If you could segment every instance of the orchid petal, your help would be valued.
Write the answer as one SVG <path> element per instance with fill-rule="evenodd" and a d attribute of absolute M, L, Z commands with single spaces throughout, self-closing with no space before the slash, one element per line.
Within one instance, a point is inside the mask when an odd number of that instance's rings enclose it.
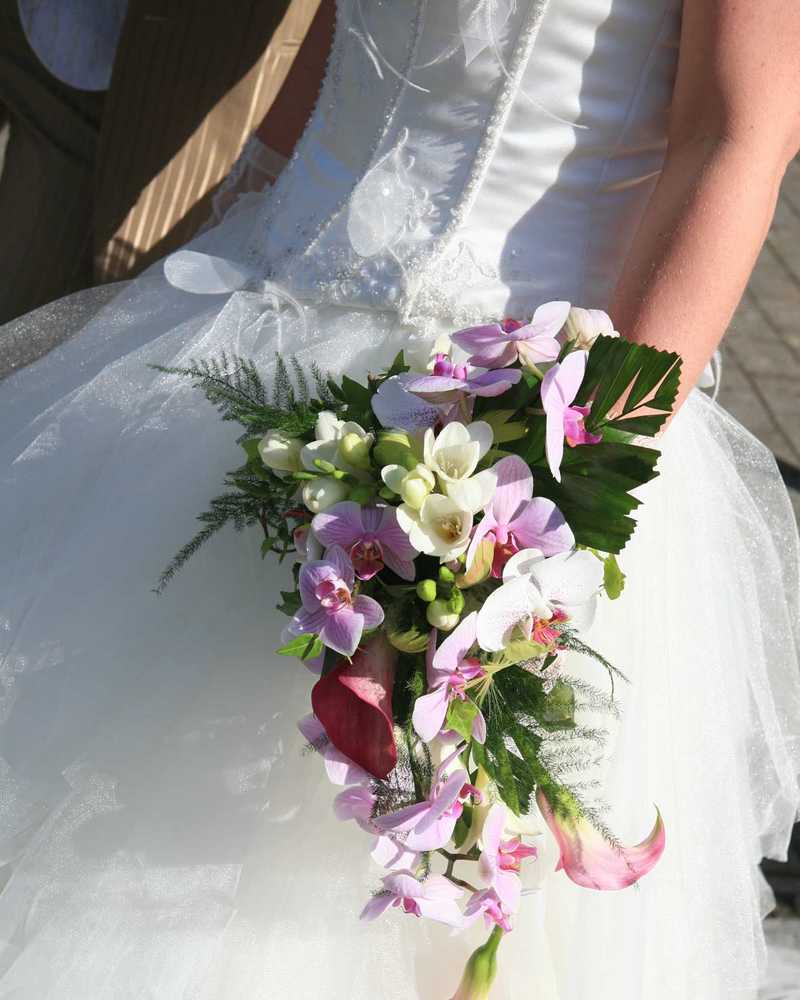
<path fill-rule="evenodd" d="M 508 529 L 514 536 L 518 543 L 526 548 L 538 547 L 547 557 L 573 549 L 575 543 L 574 535 L 561 512 L 551 500 L 538 497 L 529 502 L 508 525 Z"/>
<path fill-rule="evenodd" d="M 579 550 L 559 554 L 538 562 L 531 569 L 532 577 L 544 596 L 546 600 L 567 606 L 583 604 L 596 595 L 602 585 L 604 569 L 602 561 L 588 551 Z"/>
<path fill-rule="evenodd" d="M 487 726 L 485 718 L 483 714 L 479 709 L 472 723 L 472 735 L 474 740 L 481 745 L 485 744 L 487 736 Z"/>
<path fill-rule="evenodd" d="M 398 843 L 388 836 L 378 836 L 370 856 L 374 862 L 382 867 L 392 870 L 412 870 L 416 868 L 419 858 L 417 853 L 406 850 L 404 846 Z"/>
<path fill-rule="evenodd" d="M 449 702 L 449 698 L 446 685 L 442 684 L 436 689 L 425 695 L 418 697 L 415 702 L 412 717 L 412 723 L 415 730 L 422 740 L 429 744 L 440 732 L 446 716 Z"/>
<path fill-rule="evenodd" d="M 348 608 L 331 614 L 327 614 L 325 622 L 319 633 L 320 639 L 324 645 L 345 656 L 352 656 L 358 647 L 364 629 L 364 617 Z"/>
<path fill-rule="evenodd" d="M 353 602 L 353 611 L 358 615 L 363 616 L 363 627 L 366 629 L 373 629 L 379 626 L 384 620 L 384 612 L 381 606 L 377 601 L 370 597 L 365 595 L 358 595 Z"/>
<path fill-rule="evenodd" d="M 531 620 L 532 613 L 541 605 L 542 599 L 537 589 L 528 578 L 521 577 L 505 583 L 489 595 L 478 614 L 477 631 L 477 639 L 481 648 L 489 652 L 501 651 L 511 640 L 515 627 Z"/>
<path fill-rule="evenodd" d="M 462 788 L 469 780 L 469 776 L 466 770 L 459 769 L 449 776 L 442 787 L 438 790 L 433 799 L 429 810 L 421 819 L 415 828 L 415 833 L 421 834 L 431 827 L 435 821 L 441 817 L 458 800 Z"/>
<path fill-rule="evenodd" d="M 386 911 L 393 903 L 396 897 L 388 892 L 383 892 L 374 896 L 364 907 L 360 915 L 360 920 L 371 921 L 376 919 Z"/>
<path fill-rule="evenodd" d="M 531 325 L 538 329 L 547 328 L 554 335 L 562 329 L 568 318 L 571 306 L 568 301 L 556 300 L 542 304 L 537 308 L 532 318 Z"/>
<path fill-rule="evenodd" d="M 361 505 L 351 501 L 345 501 L 333 505 L 325 511 L 317 514 L 312 521 L 312 527 L 316 535 L 325 547 L 335 546 L 348 547 L 364 532 Z"/>
<path fill-rule="evenodd" d="M 386 428 L 397 428 L 412 432 L 420 431 L 434 426 L 442 416 L 439 408 L 408 391 L 404 388 L 401 376 L 394 376 L 383 382 L 371 401 L 372 409 L 381 425 Z"/>
<path fill-rule="evenodd" d="M 436 678 L 453 673 L 465 656 L 476 642 L 478 613 L 473 611 L 463 619 L 450 635 L 442 643 L 432 658 L 432 669 Z M 431 671 L 429 670 L 429 683 L 431 680 Z"/>
<path fill-rule="evenodd" d="M 501 395 L 511 387 L 519 382 L 523 374 L 519 369 L 509 370 L 500 369 L 493 371 L 489 371 L 477 376 L 469 378 L 467 384 L 468 391 L 475 396 L 489 398 Z"/>
<path fill-rule="evenodd" d="M 531 500 L 533 493 L 533 477 L 527 463 L 517 456 L 508 456 L 495 464 L 493 470 L 497 477 L 497 485 L 491 507 L 491 512 L 498 523 L 502 525 L 508 525 L 517 513 L 522 503 Z"/>
<path fill-rule="evenodd" d="M 393 572 L 402 579 L 413 582 L 416 578 L 416 568 L 413 559 L 402 559 L 398 557 L 395 550 L 385 548 L 383 551 L 383 563 Z"/>

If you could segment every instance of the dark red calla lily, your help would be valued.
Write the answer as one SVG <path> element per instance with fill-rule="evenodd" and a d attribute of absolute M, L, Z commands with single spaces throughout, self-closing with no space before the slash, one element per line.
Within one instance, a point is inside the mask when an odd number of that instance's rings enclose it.
<path fill-rule="evenodd" d="M 385 778 L 397 764 L 397 750 L 393 732 L 392 693 L 395 676 L 396 653 L 383 636 L 376 636 L 354 654 L 352 661 L 344 660 L 315 684 L 312 690 L 312 705 L 314 713 L 324 727 L 329 739 L 338 750 L 377 778 Z"/>

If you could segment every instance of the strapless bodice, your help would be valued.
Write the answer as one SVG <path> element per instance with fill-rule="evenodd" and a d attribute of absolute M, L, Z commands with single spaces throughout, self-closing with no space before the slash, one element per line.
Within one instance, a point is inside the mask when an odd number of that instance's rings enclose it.
<path fill-rule="evenodd" d="M 263 212 L 254 220 L 251 252 L 265 274 L 308 296 L 398 311 L 406 317 L 437 316 L 469 320 L 497 314 L 523 314 L 550 297 L 568 298 L 592 306 L 604 307 L 662 163 L 678 43 L 681 0 L 388 0 L 340 0 L 336 37 L 319 103 L 298 149 Z"/>

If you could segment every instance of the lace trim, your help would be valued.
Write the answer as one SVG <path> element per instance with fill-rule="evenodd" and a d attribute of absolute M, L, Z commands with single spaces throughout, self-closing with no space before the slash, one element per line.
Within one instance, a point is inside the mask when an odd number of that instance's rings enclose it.
<path fill-rule="evenodd" d="M 504 81 L 493 110 L 487 121 L 482 139 L 477 149 L 470 174 L 445 228 L 430 244 L 406 262 L 406 268 L 411 280 L 411 289 L 402 307 L 401 317 L 408 322 L 415 312 L 438 313 L 452 295 L 445 296 L 435 274 L 437 263 L 444 261 L 451 243 L 474 205 L 499 142 L 509 114 L 521 85 L 521 79 L 528 62 L 550 0 L 534 0 L 525 18 L 525 23 L 518 37 Z M 432 277 L 425 280 L 425 271 Z"/>

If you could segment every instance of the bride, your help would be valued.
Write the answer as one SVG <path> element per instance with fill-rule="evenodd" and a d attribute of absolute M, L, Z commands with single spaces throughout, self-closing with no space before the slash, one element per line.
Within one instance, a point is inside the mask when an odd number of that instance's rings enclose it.
<path fill-rule="evenodd" d="M 215 537 L 161 598 L 152 585 L 231 465 L 235 435 L 189 386 L 152 368 L 232 352 L 253 358 L 268 374 L 277 352 L 360 377 L 403 348 L 422 360 L 440 334 L 491 317 L 527 317 L 540 302 L 558 298 L 609 311 L 625 336 L 684 355 L 683 406 L 662 441 L 661 478 L 649 488 L 636 535 L 621 557 L 629 587 L 595 625 L 595 643 L 631 676 L 621 717 L 591 778 L 601 783 L 609 824 L 622 840 L 637 840 L 652 819 L 639 805 L 656 801 L 667 823 L 668 846 L 660 865 L 633 890 L 591 894 L 554 872 L 556 849 L 543 838 L 517 926 L 505 942 L 495 1000 L 743 1000 L 755 997 L 765 962 L 761 919 L 769 904 L 757 862 L 784 852 L 799 802 L 798 540 L 788 500 L 768 452 L 708 397 L 693 389 L 730 319 L 769 224 L 783 170 L 800 143 L 800 11 L 782 0 L 339 0 L 335 41 L 317 108 L 293 159 L 272 191 L 242 197 L 216 228 L 114 295 L 87 293 L 36 311 L 0 334 L 5 364 L 24 346 L 61 344 L 0 386 L 0 620 L 2 624 L 0 996 L 22 1000 L 350 1000 L 451 997 L 476 939 L 434 932 L 396 910 L 367 927 L 356 918 L 377 881 L 352 828 L 333 819 L 329 786 L 295 726 L 308 709 L 310 676 L 270 653 L 281 618 L 272 611 L 279 587 L 248 533 Z"/>

